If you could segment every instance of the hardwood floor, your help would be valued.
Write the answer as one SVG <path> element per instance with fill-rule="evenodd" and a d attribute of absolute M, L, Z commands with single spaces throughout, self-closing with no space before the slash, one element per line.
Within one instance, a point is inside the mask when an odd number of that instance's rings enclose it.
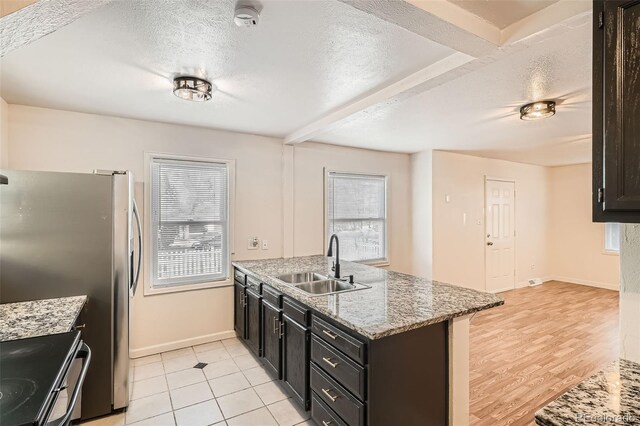
<path fill-rule="evenodd" d="M 501 293 L 505 300 L 505 305 L 476 314 L 471 321 L 470 342 L 470 422 L 472 426 L 535 425 L 533 417 L 536 410 L 618 357 L 618 292 L 596 288 L 560 282 L 549 282 L 539 286 L 520 289 Z"/>

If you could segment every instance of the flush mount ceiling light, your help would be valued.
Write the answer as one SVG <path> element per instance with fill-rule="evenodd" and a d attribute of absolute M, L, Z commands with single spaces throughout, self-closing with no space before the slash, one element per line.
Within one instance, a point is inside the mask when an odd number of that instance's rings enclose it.
<path fill-rule="evenodd" d="M 520 108 L 520 119 L 525 120 L 533 120 L 545 118 L 553 116 L 556 112 L 555 105 L 556 105 L 555 101 L 541 101 L 530 103 L 525 105 Z"/>
<path fill-rule="evenodd" d="M 202 102 L 210 100 L 212 96 L 213 86 L 210 82 L 196 77 L 176 77 L 173 82 L 173 93 L 178 97 L 182 99 L 198 102 Z"/>

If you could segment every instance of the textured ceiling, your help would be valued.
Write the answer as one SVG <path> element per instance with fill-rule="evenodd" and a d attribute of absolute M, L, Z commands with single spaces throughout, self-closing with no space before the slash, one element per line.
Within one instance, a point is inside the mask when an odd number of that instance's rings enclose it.
<path fill-rule="evenodd" d="M 251 29 L 237 28 L 233 22 L 234 0 L 167 1 L 140 0 L 112 3 L 43 38 L 8 54 L 1 60 L 2 98 L 12 103 L 218 128 L 266 135 L 283 136 L 362 94 L 406 76 L 451 54 L 452 50 L 342 3 L 334 1 L 265 1 L 259 26 Z M 182 101 L 171 93 L 171 79 L 178 74 L 193 74 L 209 78 L 219 89 L 208 103 L 198 104 Z"/>
<path fill-rule="evenodd" d="M 591 27 L 588 19 L 583 24 L 528 48 L 514 53 L 459 78 L 399 102 L 392 100 L 367 109 L 344 120 L 318 136 L 318 140 L 332 143 L 373 149 L 415 152 L 430 149 L 452 150 L 539 164 L 556 165 L 590 161 L 590 147 L 588 140 L 591 129 Z M 558 101 L 557 114 L 553 117 L 538 121 L 521 121 L 517 109 L 526 102 L 553 98 Z"/>
<path fill-rule="evenodd" d="M 559 1 L 557 0 L 447 0 L 481 18 L 495 26 L 502 29 L 551 5 Z"/>

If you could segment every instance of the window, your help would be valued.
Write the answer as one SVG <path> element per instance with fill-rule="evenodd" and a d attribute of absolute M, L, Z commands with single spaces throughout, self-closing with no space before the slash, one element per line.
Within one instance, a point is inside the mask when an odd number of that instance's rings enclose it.
<path fill-rule="evenodd" d="M 156 289 L 222 281 L 228 279 L 230 266 L 229 229 L 229 200 L 230 162 L 213 162 L 151 157 L 149 165 L 150 169 L 151 237 L 151 286 Z"/>
<path fill-rule="evenodd" d="M 342 259 L 372 263 L 387 263 L 387 217 L 386 198 L 387 176 L 328 172 L 326 181 L 327 201 L 326 221 L 327 243 L 331 234 L 337 234 L 340 241 L 340 255 Z"/>
<path fill-rule="evenodd" d="M 616 223 L 605 223 L 605 238 L 604 236 L 605 244 L 604 251 L 619 253 L 620 249 L 621 228 L 620 224 Z"/>

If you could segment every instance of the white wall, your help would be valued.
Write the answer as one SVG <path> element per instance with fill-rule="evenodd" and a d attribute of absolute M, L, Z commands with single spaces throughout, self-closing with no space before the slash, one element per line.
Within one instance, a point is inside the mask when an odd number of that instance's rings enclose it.
<path fill-rule="evenodd" d="M 9 105 L 9 142 L 11 154 L 9 168 L 35 170 L 90 172 L 94 169 L 130 169 L 136 176 L 136 196 L 143 209 L 144 153 L 150 152 L 232 159 L 236 159 L 236 185 L 234 233 L 235 259 L 267 258 L 294 255 L 319 254 L 323 253 L 323 167 L 345 170 L 360 170 L 390 174 L 390 226 L 390 268 L 407 271 L 411 268 L 406 240 L 410 240 L 410 161 L 407 155 L 307 144 L 296 148 L 284 147 L 278 139 L 206 129 L 14 105 Z M 232 334 L 232 286 L 144 297 L 142 290 L 135 296 L 132 323 L 132 356 L 138 356 L 215 339 Z M 249 235 L 269 240 L 269 250 L 246 250 Z"/>
<path fill-rule="evenodd" d="M 425 151 L 411 156 L 411 164 L 412 208 L 413 212 L 412 217 L 412 226 L 413 234 L 412 245 L 413 273 L 428 279 L 432 279 L 433 271 L 433 199 L 432 195 L 433 189 L 433 151 Z"/>
<path fill-rule="evenodd" d="M 621 243 L 621 275 L 620 298 L 620 357 L 629 360 L 640 363 L 640 264 L 640 225 L 633 225 L 629 224 L 623 226 L 623 237 Z"/>
<path fill-rule="evenodd" d="M 620 275 L 620 256 L 604 253 L 604 224 L 592 222 L 591 188 L 592 164 L 574 165 L 550 168 L 549 181 L 550 205 L 550 266 L 553 279 L 558 280 L 618 290 Z"/>

